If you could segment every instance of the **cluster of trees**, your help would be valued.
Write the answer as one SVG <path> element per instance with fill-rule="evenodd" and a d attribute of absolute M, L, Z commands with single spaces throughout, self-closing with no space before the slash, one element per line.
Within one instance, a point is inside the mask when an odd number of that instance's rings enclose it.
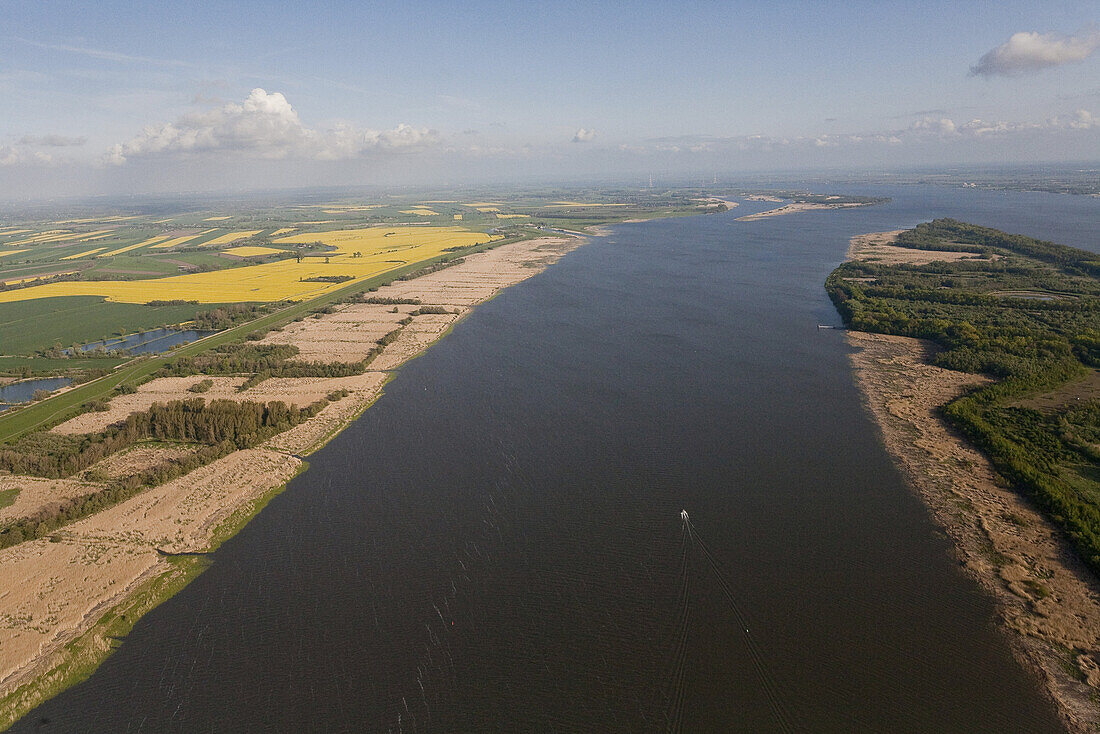
<path fill-rule="evenodd" d="M 945 218 L 922 224 L 899 235 L 897 242 L 899 246 L 923 249 L 989 253 L 1005 251 L 1059 267 L 1071 273 L 1083 273 L 1100 278 L 1100 256 L 1088 251 L 966 223 L 953 219 Z"/>
<path fill-rule="evenodd" d="M 288 359 L 299 354 L 297 346 L 280 344 L 270 345 L 243 343 L 229 343 L 196 355 L 178 358 L 159 370 L 158 376 L 185 376 L 198 374 L 219 375 L 226 375 L 257 372 L 278 368 Z"/>
<path fill-rule="evenodd" d="M 898 245 L 928 250 L 981 253 L 984 259 L 915 266 L 849 262 L 836 269 L 825 283 L 831 298 L 850 329 L 931 339 L 944 348 L 933 360 L 941 367 L 993 376 L 998 381 L 945 405 L 943 414 L 990 457 L 997 470 L 1017 488 L 1027 493 L 1073 540 L 1087 564 L 1100 573 L 1100 452 L 1096 448 L 1100 430 L 1100 401 L 1092 400 L 1070 409 L 1042 412 L 1013 405 L 1023 396 L 1052 390 L 1100 365 L 1100 262 L 1094 253 L 951 220 L 936 220 L 899 235 Z"/>
<path fill-rule="evenodd" d="M 304 282 L 316 282 L 335 283 L 337 284 L 349 281 L 354 279 L 354 276 L 348 275 L 326 275 L 324 276 L 316 276 L 300 279 Z"/>
<path fill-rule="evenodd" d="M 222 330 L 239 323 L 253 320 L 267 313 L 271 312 L 274 306 L 270 304 L 234 304 L 196 313 L 193 320 L 195 329 L 208 330 Z"/>
<path fill-rule="evenodd" d="M 206 403 L 201 397 L 188 400 L 153 405 L 148 411 L 132 414 L 123 422 L 100 433 L 71 436 L 42 431 L 31 433 L 0 448 L 0 469 L 18 474 L 57 478 L 72 476 L 108 456 L 143 440 L 153 439 L 214 445 L 227 440 L 238 448 L 247 448 L 310 417 L 326 405 L 328 401 L 321 401 L 302 409 L 279 402 L 262 403 L 215 400 Z"/>
<path fill-rule="evenodd" d="M 445 258 L 434 263 L 397 277 L 395 280 L 411 280 L 464 262 L 464 258 Z"/>
<path fill-rule="evenodd" d="M 154 439 L 202 444 L 197 450 L 181 458 L 174 458 L 109 482 L 106 486 L 82 496 L 65 500 L 30 517 L 22 518 L 0 528 L 0 548 L 47 535 L 62 526 L 130 498 L 145 488 L 166 482 L 240 449 L 251 447 L 313 416 L 331 402 L 347 395 L 347 391 L 337 391 L 303 409 L 280 402 L 258 403 L 217 400 L 206 403 L 200 398 L 154 405 L 148 411 L 131 415 L 123 424 L 98 434 L 78 437 L 39 432 L 31 434 L 0 450 L 0 468 L 15 472 L 54 478 L 73 475 L 109 455 L 143 440 Z"/>
<path fill-rule="evenodd" d="M 282 344 L 259 344 L 246 342 L 225 344 L 197 355 L 177 359 L 160 369 L 155 376 L 226 375 L 250 374 L 249 378 L 238 388 L 242 392 L 271 377 L 297 378 L 310 377 L 346 377 L 361 374 L 366 371 L 369 362 L 376 354 L 372 354 L 365 359 L 357 362 L 339 362 L 329 363 L 288 361 L 300 352 L 297 346 Z"/>
<path fill-rule="evenodd" d="M 417 298 L 403 298 L 381 297 L 374 296 L 366 297 L 361 296 L 359 300 L 363 303 L 385 305 L 421 305 L 421 300 Z"/>

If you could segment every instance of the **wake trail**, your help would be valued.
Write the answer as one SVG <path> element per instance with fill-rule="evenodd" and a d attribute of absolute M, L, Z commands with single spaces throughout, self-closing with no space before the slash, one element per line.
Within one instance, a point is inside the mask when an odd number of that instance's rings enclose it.
<path fill-rule="evenodd" d="M 784 705 L 776 683 L 769 671 L 759 646 L 749 627 L 747 619 L 737 602 L 735 594 L 720 565 L 707 545 L 696 531 L 687 513 L 684 509 L 681 514 L 685 537 L 685 560 L 687 556 L 687 547 L 697 547 L 711 570 L 730 607 L 742 633 L 753 667 L 779 730 L 789 734 L 795 731 L 791 718 Z M 687 560 L 683 564 L 683 573 L 687 574 Z M 669 731 L 679 731 L 670 727 L 673 721 L 671 718 Z"/>
<path fill-rule="evenodd" d="M 675 733 L 683 731 L 683 722 L 685 691 L 685 680 L 688 632 L 690 628 L 691 609 L 690 540 L 686 526 L 682 529 L 680 579 L 681 587 L 678 599 L 672 657 L 671 674 L 664 693 L 665 707 L 666 731 Z"/>

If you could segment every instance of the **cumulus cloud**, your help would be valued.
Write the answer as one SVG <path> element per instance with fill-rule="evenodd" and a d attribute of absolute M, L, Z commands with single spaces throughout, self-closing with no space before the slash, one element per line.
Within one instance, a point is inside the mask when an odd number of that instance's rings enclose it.
<path fill-rule="evenodd" d="M 29 146 L 52 147 L 70 147 L 81 146 L 86 143 L 87 138 L 82 136 L 78 137 L 70 137 L 53 134 L 39 136 L 27 135 L 20 139 L 19 144 Z"/>
<path fill-rule="evenodd" d="M 296 111 L 282 93 L 256 88 L 242 104 L 233 103 L 183 116 L 176 121 L 147 126 L 142 132 L 128 141 L 111 146 L 105 157 L 107 163 L 121 164 L 132 158 L 184 154 L 227 153 L 271 159 L 300 158 L 331 160 L 354 158 L 373 151 L 429 146 L 439 141 L 434 131 L 401 124 L 390 130 L 361 129 L 347 124 L 340 124 L 329 130 L 317 130 L 304 125 Z"/>
<path fill-rule="evenodd" d="M 0 145 L 0 167 L 35 165 L 49 165 L 53 163 L 54 159 L 50 154 L 39 151 L 29 151 L 24 148 L 17 146 L 6 146 Z"/>
<path fill-rule="evenodd" d="M 945 117 L 941 118 L 930 116 L 926 116 L 912 123 L 910 130 L 920 133 L 927 133 L 944 136 L 949 136 L 957 133 L 957 125 L 950 119 Z"/>
<path fill-rule="evenodd" d="M 1090 27 L 1071 35 L 1055 33 L 1020 32 L 1012 35 L 1008 41 L 984 54 L 970 70 L 971 76 L 1017 76 L 1084 60 L 1100 48 L 1100 29 Z"/>
<path fill-rule="evenodd" d="M 596 131 L 592 129 L 588 129 L 581 127 L 583 128 L 578 129 L 571 142 L 577 143 L 590 142 L 596 137 Z"/>

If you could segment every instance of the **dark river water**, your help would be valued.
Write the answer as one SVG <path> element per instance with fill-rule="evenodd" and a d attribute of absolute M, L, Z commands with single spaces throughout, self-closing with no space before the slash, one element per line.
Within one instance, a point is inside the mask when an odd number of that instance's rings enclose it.
<path fill-rule="evenodd" d="M 147 616 L 93 677 L 30 713 L 15 731 L 111 732 L 610 731 L 1057 732 L 1056 717 L 995 628 L 993 603 L 952 562 L 948 543 L 890 462 L 852 380 L 843 333 L 816 327 L 840 323 L 822 288 L 854 234 L 904 227 L 944 214 L 1095 249 L 1100 241 L 1100 199 L 908 187 L 870 191 L 894 196 L 892 204 L 739 223 L 735 216 L 771 206 L 747 203 L 734 213 L 618 226 L 539 275 L 478 308 L 445 339 L 402 369 L 378 404 L 310 460 L 311 468 L 213 558 L 213 565 L 183 592 Z M 688 511 L 695 532 L 687 534 L 680 510 Z"/>

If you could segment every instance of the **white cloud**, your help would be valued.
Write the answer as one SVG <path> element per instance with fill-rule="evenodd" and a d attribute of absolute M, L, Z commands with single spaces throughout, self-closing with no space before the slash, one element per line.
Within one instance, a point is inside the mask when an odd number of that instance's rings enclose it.
<path fill-rule="evenodd" d="M 49 165 L 55 161 L 51 155 L 40 151 L 29 151 L 22 147 L 18 146 L 0 146 L 0 167 L 39 165 Z"/>
<path fill-rule="evenodd" d="M 590 142 L 595 138 L 597 134 L 595 130 L 591 129 L 581 128 L 578 129 L 571 142 L 577 143 Z"/>
<path fill-rule="evenodd" d="M 438 135 L 433 131 L 402 124 L 390 130 L 359 129 L 347 124 L 340 124 L 327 131 L 316 130 L 305 125 L 283 94 L 256 88 L 242 104 L 232 103 L 184 116 L 175 121 L 149 126 L 129 141 L 112 146 L 104 157 L 107 163 L 121 164 L 131 158 L 182 154 L 229 153 L 269 159 L 302 158 L 329 160 L 353 158 L 378 150 L 423 147 L 438 143 Z"/>
<path fill-rule="evenodd" d="M 957 134 L 957 125 L 950 119 L 945 117 L 941 118 L 926 116 L 916 121 L 911 125 L 910 130 L 919 133 L 929 133 L 942 136 L 949 136 Z"/>
<path fill-rule="evenodd" d="M 970 75 L 993 76 L 1016 76 L 1070 63 L 1083 61 L 1100 47 L 1100 29 L 1090 27 L 1072 35 L 1054 33 L 1020 32 L 1012 35 L 1008 41 L 984 54 L 970 70 Z"/>

